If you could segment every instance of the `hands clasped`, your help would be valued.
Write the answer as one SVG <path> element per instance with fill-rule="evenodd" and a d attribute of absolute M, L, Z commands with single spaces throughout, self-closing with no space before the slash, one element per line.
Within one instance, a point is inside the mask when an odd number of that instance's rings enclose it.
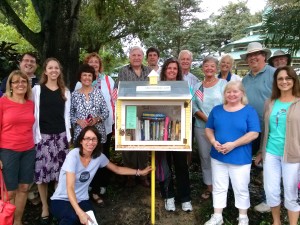
<path fill-rule="evenodd" d="M 236 147 L 234 142 L 227 142 L 223 144 L 221 144 L 217 141 L 216 140 L 213 144 L 214 148 L 220 153 L 224 154 L 224 155 L 230 152 L 231 151 Z"/>

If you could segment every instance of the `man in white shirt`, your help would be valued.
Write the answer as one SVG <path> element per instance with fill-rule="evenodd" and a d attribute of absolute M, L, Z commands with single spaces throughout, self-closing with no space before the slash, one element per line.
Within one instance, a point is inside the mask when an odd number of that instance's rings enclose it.
<path fill-rule="evenodd" d="M 154 47 L 151 47 L 147 49 L 146 54 L 146 59 L 149 67 L 156 71 L 159 75 L 161 71 L 161 67 L 158 64 L 159 59 L 160 55 L 160 53 L 158 49 Z"/>
<path fill-rule="evenodd" d="M 179 62 L 182 70 L 183 80 L 187 81 L 188 82 L 191 93 L 192 93 L 193 88 L 196 83 L 200 82 L 198 78 L 190 72 L 192 62 L 193 58 L 193 53 L 188 50 L 183 50 L 179 53 L 178 60 Z"/>

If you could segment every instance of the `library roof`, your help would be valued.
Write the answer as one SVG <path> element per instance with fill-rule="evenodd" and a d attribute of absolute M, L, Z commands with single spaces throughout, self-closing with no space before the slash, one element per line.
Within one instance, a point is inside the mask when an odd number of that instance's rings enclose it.
<path fill-rule="evenodd" d="M 155 99 L 175 99 L 173 100 L 182 99 L 191 99 L 192 97 L 189 89 L 188 82 L 184 81 L 158 81 L 158 85 L 150 85 L 148 81 L 135 81 L 137 82 L 129 81 L 120 81 L 118 91 L 118 99 L 150 99 L 148 100 Z"/>

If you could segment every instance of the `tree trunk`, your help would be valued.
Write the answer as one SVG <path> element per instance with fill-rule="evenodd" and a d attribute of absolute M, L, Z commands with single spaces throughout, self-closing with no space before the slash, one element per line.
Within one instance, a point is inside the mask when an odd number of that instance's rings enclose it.
<path fill-rule="evenodd" d="M 7 17 L 9 21 L 26 40 L 36 48 L 41 58 L 42 63 L 47 57 L 55 57 L 60 61 L 64 69 L 63 71 L 66 83 L 73 91 L 76 81 L 76 73 L 79 63 L 79 53 L 78 30 L 78 19 L 81 0 L 31 0 L 41 23 L 41 31 L 37 33 L 32 32 L 20 19 L 9 4 L 7 0 L 0 0 L 0 11 Z"/>
<path fill-rule="evenodd" d="M 58 59 L 61 63 L 63 67 L 63 71 L 65 78 L 66 84 L 73 90 L 76 83 L 76 72 L 78 68 L 79 64 L 79 53 L 78 30 L 78 16 L 79 12 L 80 0 L 62 0 L 58 1 L 49 1 L 48 4 L 41 3 L 44 7 L 48 7 L 43 10 L 52 10 L 47 12 L 43 18 L 42 31 L 44 34 L 44 43 L 41 51 L 41 55 L 42 61 L 49 57 L 54 57 Z M 50 8 L 49 4 L 51 4 Z"/>

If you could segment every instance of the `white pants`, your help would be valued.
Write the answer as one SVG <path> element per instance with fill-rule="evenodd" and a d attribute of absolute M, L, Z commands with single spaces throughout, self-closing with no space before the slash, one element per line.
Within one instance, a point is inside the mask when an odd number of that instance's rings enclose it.
<path fill-rule="evenodd" d="M 205 128 L 194 127 L 195 136 L 198 149 L 198 151 L 200 158 L 202 174 L 203 178 L 203 182 L 207 185 L 211 185 L 212 183 L 212 178 L 211 163 L 210 158 L 211 160 L 210 153 L 211 149 L 211 145 L 207 138 L 205 134 Z"/>
<path fill-rule="evenodd" d="M 227 204 L 227 195 L 229 183 L 230 178 L 233 189 L 235 198 L 235 207 L 239 209 L 248 209 L 250 206 L 250 201 L 249 190 L 248 186 L 250 181 L 250 172 L 251 164 L 241 165 L 227 164 L 211 158 L 212 173 L 213 189 L 213 208 L 225 208 Z"/>
<path fill-rule="evenodd" d="M 274 155 L 266 152 L 264 163 L 264 187 L 266 195 L 267 204 L 271 207 L 275 207 L 281 204 L 281 200 L 280 196 L 281 190 L 280 184 L 281 182 L 281 177 L 283 181 L 284 193 L 284 202 L 285 208 L 291 211 L 296 212 L 300 211 L 300 206 L 296 201 L 298 197 L 298 188 L 297 188 L 299 180 L 300 163 L 287 163 L 283 161 L 283 157 Z"/>

